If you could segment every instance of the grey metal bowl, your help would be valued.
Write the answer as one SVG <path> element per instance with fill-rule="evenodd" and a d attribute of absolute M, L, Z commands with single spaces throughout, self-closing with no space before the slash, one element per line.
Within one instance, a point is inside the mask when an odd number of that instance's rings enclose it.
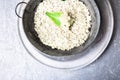
<path fill-rule="evenodd" d="M 76 48 L 72 49 L 68 51 L 64 51 L 55 49 L 53 49 L 50 47 L 43 44 L 37 36 L 38 36 L 34 29 L 34 16 L 36 9 L 36 8 L 39 4 L 40 2 L 41 4 L 42 0 L 30 0 L 30 1 L 26 7 L 23 15 L 23 24 L 25 33 L 29 40 L 36 48 L 44 53 L 45 53 L 51 56 L 65 56 L 74 55 L 83 51 L 84 50 L 93 42 L 97 35 L 99 29 L 100 21 L 100 17 L 98 9 L 94 1 L 92 0 L 82 0 L 87 6 L 89 9 L 90 13 L 92 16 L 92 28 L 90 30 L 90 35 L 86 42 L 83 45 Z"/>
<path fill-rule="evenodd" d="M 42 0 L 25 0 L 27 2 L 27 5 L 26 6 L 21 5 L 21 9 L 20 9 L 20 12 L 18 13 L 23 14 L 23 16 L 22 19 L 19 19 L 18 24 L 19 25 L 19 34 L 20 34 L 20 37 L 22 41 L 24 46 L 25 46 L 26 49 L 28 50 L 29 53 L 30 53 L 30 55 L 32 55 L 34 58 L 41 62 L 41 63 L 51 66 L 51 67 L 60 68 L 60 69 L 72 69 L 72 68 L 76 68 L 76 67 L 83 67 L 91 63 L 91 62 L 93 62 L 94 60 L 97 59 L 102 53 L 107 46 L 109 42 L 112 34 L 112 30 L 113 30 L 113 15 L 112 15 L 112 11 L 108 0 L 102 0 L 100 1 L 100 0 L 97 0 L 96 2 L 94 0 L 80 0 L 83 1 L 85 5 L 86 4 L 86 6 L 88 6 L 89 10 L 92 16 L 92 28 L 90 30 L 91 32 L 89 37 L 88 40 L 85 42 L 85 44 L 82 45 L 82 46 L 79 46 L 80 47 L 75 48 L 68 51 L 61 51 L 61 50 L 53 49 L 51 47 L 49 47 L 42 44 L 42 42 L 39 40 L 39 38 L 37 37 L 37 33 L 35 32 L 35 30 L 34 30 L 34 13 L 35 13 L 37 7 L 41 1 L 42 2 Z M 111 29 L 109 29 L 110 31 L 109 32 L 105 34 L 103 33 L 105 35 L 108 35 L 108 41 L 105 42 L 105 45 L 102 45 L 103 44 L 103 41 L 101 42 L 101 45 L 100 44 L 98 44 L 100 40 L 102 40 L 101 38 L 105 38 L 105 39 L 103 39 L 103 40 L 106 40 L 106 37 L 103 36 L 102 34 L 103 37 L 101 37 L 101 33 L 97 36 L 99 30 L 99 27 L 100 27 L 100 14 L 99 14 L 98 6 L 99 6 L 100 9 L 102 9 L 101 11 L 103 12 L 101 13 L 101 20 L 103 20 L 101 21 L 101 24 L 104 24 L 104 25 L 102 25 L 102 28 L 103 26 L 106 27 L 106 26 L 104 26 L 105 25 L 109 24 L 111 26 Z M 109 19 L 109 17 L 107 17 L 105 15 L 102 14 L 105 13 L 102 11 L 104 9 L 100 8 L 100 6 L 104 7 L 105 10 L 108 10 L 108 12 L 106 12 L 106 15 L 110 15 L 111 16 L 111 20 Z M 96 2 L 98 3 L 98 2 L 103 2 L 103 4 L 100 4 L 100 5 L 98 4 L 98 6 L 96 5 Z M 105 17 L 105 20 L 107 20 L 108 19 L 109 21 L 105 21 L 105 22 L 103 22 Z M 106 31 L 107 31 L 107 28 L 106 28 Z M 98 37 L 96 38 L 96 36 Z"/>

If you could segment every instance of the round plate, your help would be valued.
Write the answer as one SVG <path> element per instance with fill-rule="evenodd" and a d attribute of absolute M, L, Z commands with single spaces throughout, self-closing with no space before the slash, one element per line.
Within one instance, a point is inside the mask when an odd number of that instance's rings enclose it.
<path fill-rule="evenodd" d="M 113 14 L 110 3 L 109 4 L 109 0 L 96 0 L 96 5 L 97 3 L 100 12 L 101 18 L 101 23 L 99 32 L 97 37 L 93 43 L 94 44 L 91 44 L 89 48 L 82 52 L 81 53 L 81 54 L 84 53 L 84 55 L 76 59 L 65 61 L 64 61 L 66 57 L 58 57 L 58 59 L 57 60 L 47 57 L 45 56 L 47 55 L 43 55 L 43 53 L 37 49 L 31 44 L 26 35 L 24 31 L 24 29 L 22 19 L 19 18 L 18 21 L 18 27 L 19 25 L 18 29 L 21 40 L 24 46 L 30 54 L 31 55 L 37 60 L 42 63 L 49 66 L 60 69 L 78 69 L 86 66 L 94 61 L 101 55 L 108 45 L 112 35 L 113 31 Z M 24 10 L 26 6 L 22 5 L 21 6 L 19 13 L 22 14 L 24 13 Z M 29 2 L 29 0 L 25 0 L 25 2 Z M 71 56 L 75 56 L 77 55 L 73 55 Z"/>

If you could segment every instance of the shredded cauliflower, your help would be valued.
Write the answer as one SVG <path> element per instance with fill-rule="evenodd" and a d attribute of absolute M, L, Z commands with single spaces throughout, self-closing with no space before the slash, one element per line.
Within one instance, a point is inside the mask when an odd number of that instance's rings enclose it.
<path fill-rule="evenodd" d="M 82 2 L 79 0 L 64 0 L 66 1 L 58 0 L 44 0 L 43 2 L 39 4 L 35 13 L 34 21 L 35 25 L 35 31 L 37 32 L 38 36 L 43 44 L 49 46 L 54 49 L 65 50 L 69 50 L 75 47 L 81 46 L 88 38 L 90 33 L 89 28 L 91 28 L 91 18 L 90 13 L 86 5 Z M 60 25 L 59 27 L 54 24 L 52 20 L 47 16 L 45 14 L 47 11 L 52 12 L 62 12 L 62 14 L 59 19 L 60 19 L 61 23 L 61 27 Z"/>

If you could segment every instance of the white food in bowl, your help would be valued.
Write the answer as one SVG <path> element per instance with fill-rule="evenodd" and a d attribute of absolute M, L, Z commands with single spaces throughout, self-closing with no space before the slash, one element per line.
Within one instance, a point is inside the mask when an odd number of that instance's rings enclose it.
<path fill-rule="evenodd" d="M 39 4 L 35 13 L 34 21 L 35 25 L 35 31 L 37 32 L 38 36 L 43 44 L 44 44 L 53 48 L 54 49 L 65 50 L 69 50 L 75 47 L 77 47 L 83 44 L 88 38 L 90 33 L 89 28 L 91 28 L 91 16 L 89 11 L 86 5 L 82 2 L 78 0 L 68 0 L 64 1 L 60 0 L 44 0 L 43 2 Z M 51 19 L 46 15 L 46 12 L 62 12 L 62 13 L 59 19 L 61 23 L 61 25 L 59 26 L 55 25 Z"/>

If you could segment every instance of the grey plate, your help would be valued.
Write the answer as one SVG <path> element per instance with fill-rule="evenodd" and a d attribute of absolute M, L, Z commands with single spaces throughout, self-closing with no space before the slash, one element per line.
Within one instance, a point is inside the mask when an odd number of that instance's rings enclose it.
<path fill-rule="evenodd" d="M 61 69 L 72 69 L 81 68 L 91 63 L 99 57 L 103 52 L 107 46 L 111 38 L 113 30 L 113 15 L 112 10 L 110 4 L 108 0 L 96 0 L 97 5 L 98 5 L 101 17 L 101 24 L 99 33 L 97 37 L 94 41 L 90 46 L 85 48 L 85 50 L 83 50 L 78 54 L 74 54 L 65 56 L 61 55 L 57 56 L 51 56 L 47 54 L 43 53 L 44 51 L 48 50 L 50 49 L 48 48 L 47 48 L 40 51 L 40 50 L 38 50 L 42 48 L 44 47 L 39 48 L 39 49 L 37 48 L 36 47 L 34 44 L 36 44 L 35 42 L 31 42 L 30 37 L 32 36 L 29 36 L 26 34 L 27 30 L 28 30 L 29 33 L 29 30 L 24 27 L 23 24 L 23 23 L 22 19 L 19 19 L 18 23 L 19 29 L 18 27 L 19 31 L 20 37 L 25 47 L 32 56 L 40 62 L 49 66 Z M 27 7 L 23 5 L 21 5 L 20 14 L 23 14 L 26 7 L 27 10 Z M 24 0 L 27 2 L 29 2 L 29 0 Z M 33 25 L 34 24 L 29 24 L 29 26 Z M 30 13 L 31 11 L 29 10 L 28 12 Z M 92 0 L 88 0 L 90 1 L 92 2 Z M 83 0 L 86 1 L 87 1 L 87 0 Z M 37 2 L 36 4 L 38 4 Z M 31 34 L 30 32 L 29 34 Z M 43 51 L 42 53 L 41 51 L 42 51 Z M 52 53 L 51 51 L 50 53 Z M 58 51 L 57 52 L 58 54 Z"/>

